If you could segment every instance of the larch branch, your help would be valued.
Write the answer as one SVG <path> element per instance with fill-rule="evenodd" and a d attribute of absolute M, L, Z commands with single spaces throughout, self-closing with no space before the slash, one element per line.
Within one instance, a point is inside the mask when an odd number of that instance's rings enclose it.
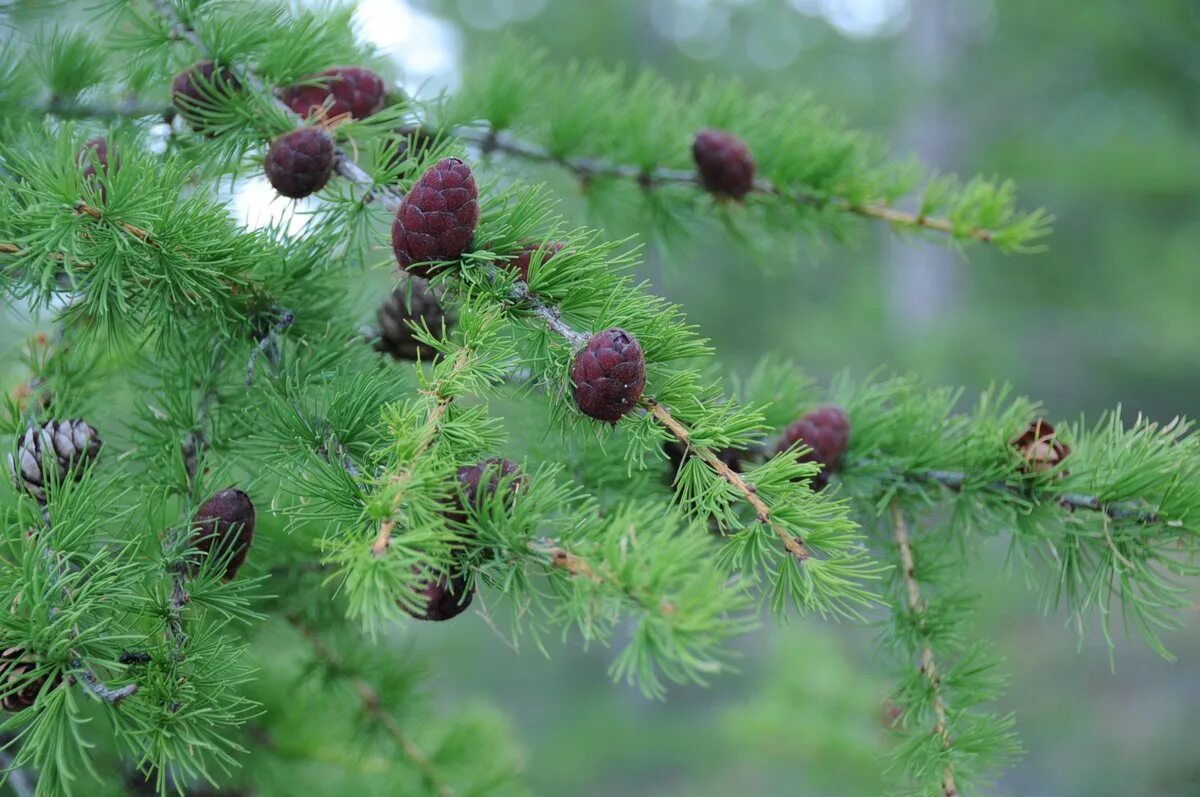
<path fill-rule="evenodd" d="M 909 537 L 908 526 L 902 508 L 896 500 L 890 506 L 894 538 L 898 548 L 904 582 L 906 587 L 908 608 L 917 620 L 917 631 L 924 640 L 920 652 L 920 672 L 932 694 L 935 719 L 933 734 L 939 738 L 944 749 L 949 751 L 953 743 L 948 727 L 946 707 L 942 692 L 942 681 L 925 628 L 924 614 L 926 606 L 921 594 Z M 942 797 L 959 797 L 952 766 L 947 761 L 942 778 Z"/>
<path fill-rule="evenodd" d="M 812 555 L 803 542 L 772 519 L 770 509 L 742 478 L 722 463 L 712 451 L 691 443 L 688 430 L 660 406 L 659 411 L 650 413 L 684 444 L 688 446 L 722 478 L 731 483 L 754 509 L 761 521 L 768 524 L 782 540 L 788 551 L 801 562 Z M 566 323 L 557 307 L 545 303 L 530 292 L 525 281 L 516 280 L 509 297 L 520 306 L 534 314 L 549 329 L 575 347 L 583 345 L 589 336 Z M 339 148 L 335 152 L 335 172 L 364 190 L 363 202 L 375 202 L 393 212 L 399 210 L 405 194 L 393 187 L 376 185 L 371 176 L 361 169 L 345 151 Z M 180 37 L 190 42 L 203 54 L 209 54 L 209 49 L 192 28 L 180 18 L 171 3 L 166 0 L 152 0 L 159 14 L 172 24 Z M 255 91 L 271 97 L 280 110 L 298 122 L 300 118 L 279 99 L 247 68 L 231 65 L 245 84 Z M 395 525 L 385 520 L 371 550 L 379 556 L 386 550 Z M 683 182 L 685 173 L 672 173 L 670 179 Z M 687 175 L 686 180 L 695 180 L 694 176 Z"/>

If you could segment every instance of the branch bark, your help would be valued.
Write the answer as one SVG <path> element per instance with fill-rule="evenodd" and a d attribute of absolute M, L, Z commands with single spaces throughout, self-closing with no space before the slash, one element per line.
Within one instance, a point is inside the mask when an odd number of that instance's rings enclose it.
<path fill-rule="evenodd" d="M 1142 524 L 1153 524 L 1162 521 L 1157 511 L 1141 500 L 1114 502 L 1105 503 L 1098 496 L 1076 493 L 1063 493 L 1057 496 L 1057 504 L 1070 511 L 1080 510 L 1100 512 L 1106 515 L 1111 519 L 1121 521 L 1132 521 Z M 968 480 L 970 474 L 954 471 L 930 470 L 911 475 L 913 480 L 918 481 L 935 482 L 954 492 L 960 492 Z M 998 482 L 992 485 L 994 489 L 1016 495 L 1028 494 L 1023 486 L 1006 482 Z"/>

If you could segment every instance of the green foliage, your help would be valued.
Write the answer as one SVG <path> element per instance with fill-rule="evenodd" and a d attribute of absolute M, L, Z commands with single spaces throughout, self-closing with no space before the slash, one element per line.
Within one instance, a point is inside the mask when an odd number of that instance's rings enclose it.
<path fill-rule="evenodd" d="M 426 111 L 437 126 L 468 131 L 484 124 L 483 149 L 496 148 L 508 156 L 559 163 L 577 174 L 589 190 L 594 184 L 617 180 L 628 184 L 619 201 L 643 204 L 668 227 L 684 224 L 698 212 L 719 209 L 699 194 L 691 174 L 690 136 L 705 127 L 728 130 L 746 139 L 763 179 L 746 206 L 723 219 L 745 235 L 757 227 L 787 230 L 809 222 L 839 238 L 847 232 L 838 216 L 857 215 L 891 220 L 898 229 L 939 231 L 950 235 L 956 246 L 984 240 L 1007 252 L 1031 251 L 1048 232 L 1050 219 L 1043 211 L 1018 212 L 1012 183 L 974 177 L 964 183 L 953 176 L 925 175 L 913 160 L 893 161 L 879 138 L 849 129 L 841 117 L 803 92 L 755 95 L 740 83 L 710 79 L 695 87 L 678 87 L 651 73 L 574 64 L 564 70 L 524 43 L 513 42 L 477 54 L 465 80 L 463 90 L 448 102 Z M 890 212 L 898 201 L 915 193 L 916 214 Z M 510 145 L 488 138 L 498 132 L 519 134 L 523 143 Z"/>
<path fill-rule="evenodd" d="M 414 333 L 436 356 L 398 367 L 369 349 L 355 319 L 388 288 L 370 275 L 403 192 L 435 158 L 477 150 L 561 165 L 592 183 L 640 191 L 658 218 L 691 224 L 714 209 L 689 170 L 688 139 L 702 125 L 726 126 L 745 136 L 768 183 L 744 206 L 718 210 L 734 231 L 812 229 L 839 237 L 855 215 L 1020 252 L 1045 233 L 1045 215 L 1017 213 L 1011 183 L 923 176 L 807 97 L 753 97 L 733 83 L 678 90 L 660 77 L 578 65 L 562 71 L 511 47 L 468 76 L 459 95 L 423 106 L 398 97 L 374 117 L 336 126 L 340 178 L 300 208 L 305 224 L 252 230 L 233 222 L 217 188 L 257 171 L 265 142 L 299 123 L 271 91 L 339 63 L 375 62 L 348 32 L 348 6 L 299 11 L 281 3 L 162 0 L 101 4 L 94 31 L 60 30 L 0 55 L 0 98 L 19 109 L 0 134 L 0 289 L 57 323 L 54 340 L 29 346 L 26 391 L 6 401 L 3 431 L 13 440 L 50 417 L 84 416 L 104 431 L 105 450 L 94 467 L 53 480 L 45 507 L 18 489 L 0 492 L 4 647 L 22 650 L 32 669 L 3 683 L 7 697 L 45 677 L 34 705 L 4 723 L 15 734 L 12 768 L 34 766 L 48 796 L 90 793 L 131 774 L 165 794 L 208 782 L 283 794 L 311 778 L 313 793 L 363 791 L 383 777 L 401 793 L 521 794 L 518 759 L 491 710 L 449 720 L 416 698 L 421 667 L 392 648 L 396 626 L 419 610 L 430 580 L 462 577 L 496 634 L 549 651 L 549 634 L 617 648 L 609 674 L 654 696 L 731 671 L 759 604 L 857 621 L 884 603 L 883 647 L 900 663 L 897 769 L 914 789 L 949 792 L 947 771 L 967 789 L 1016 753 L 1011 718 L 990 709 L 1002 686 L 995 653 L 971 642 L 968 579 L 972 535 L 1010 533 L 1015 548 L 1073 613 L 1119 611 L 1155 645 L 1185 603 L 1184 579 L 1193 575 L 1198 456 L 1188 423 L 1059 425 L 1073 452 L 1052 471 L 1033 471 L 1012 442 L 1038 413 L 1035 404 L 995 389 L 963 414 L 960 393 L 904 379 L 840 380 L 829 393 L 850 414 L 854 435 L 835 489 L 813 492 L 818 466 L 773 448 L 774 434 L 820 395 L 794 365 L 765 361 L 745 380 L 723 381 L 709 345 L 678 308 L 633 279 L 638 247 L 562 219 L 550 193 L 480 164 L 481 220 L 471 252 L 439 267 L 429 286 L 455 323 Z M 610 429 L 583 418 L 572 402 L 571 362 L 588 336 L 615 325 L 635 334 L 647 355 L 647 390 L 640 407 Z M 225 562 L 194 551 L 195 510 L 210 493 L 232 483 L 253 493 L 260 517 L 251 561 L 235 580 L 223 580 Z M 66 122 L 128 87 L 145 96 L 105 133 L 120 160 L 86 180 L 79 152 L 93 122 Z M 539 432 L 543 451 L 468 501 L 458 470 L 510 452 L 514 425 Z M 241 86 L 202 86 L 203 99 L 163 126 L 171 76 L 205 56 L 232 70 Z M 562 250 L 534 255 L 527 282 L 503 266 L 533 241 L 563 243 Z M 682 446 L 679 470 L 663 477 L 663 445 Z M 508 424 L 492 408 L 516 399 L 527 418 Z M 408 128 L 417 121 L 441 133 L 427 149 Z M 727 448 L 744 454 L 736 471 L 717 456 Z M 892 206 L 917 191 L 915 215 Z M 39 47 L 38 71 L 21 57 Z"/>

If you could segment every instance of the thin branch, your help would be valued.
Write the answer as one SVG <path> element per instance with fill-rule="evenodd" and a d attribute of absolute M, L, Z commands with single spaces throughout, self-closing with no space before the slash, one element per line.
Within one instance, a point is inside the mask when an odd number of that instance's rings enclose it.
<path fill-rule="evenodd" d="M 556 540 L 542 539 L 531 545 L 531 552 L 548 557 L 552 566 L 565 572 L 574 577 L 583 577 L 597 585 L 608 584 L 615 587 L 636 603 L 646 609 L 670 616 L 678 610 L 672 601 L 664 601 L 656 604 L 621 584 L 607 572 L 596 567 L 583 558 L 561 547 Z"/>
<path fill-rule="evenodd" d="M 78 679 L 86 688 L 98 697 L 116 707 L 124 700 L 140 691 L 137 683 L 118 688 L 109 687 L 88 667 L 80 659 L 76 658 L 71 662 L 78 671 Z M 48 574 L 52 583 L 61 591 L 65 600 L 69 603 L 74 599 L 70 589 L 62 582 L 62 574 L 58 559 L 58 553 L 47 544 L 42 546 L 42 554 L 48 565 Z M 49 540 L 52 527 L 52 518 L 46 503 L 40 503 L 41 514 L 46 527 L 40 537 L 45 540 Z M 69 560 L 65 560 L 65 567 L 71 570 L 72 566 Z M 51 614 L 58 610 L 51 608 Z"/>
<path fill-rule="evenodd" d="M 421 750 L 395 718 L 384 707 L 377 691 L 366 681 L 346 674 L 336 654 L 319 636 L 314 629 L 295 616 L 288 616 L 287 620 L 304 638 L 310 645 L 318 658 L 334 673 L 344 678 L 355 691 L 365 712 L 390 734 L 404 753 L 420 772 L 423 780 L 440 797 L 455 797 L 455 791 L 441 779 L 431 758 Z"/>
<path fill-rule="evenodd" d="M 698 175 L 691 171 L 668 169 L 644 169 L 631 165 L 613 163 L 589 157 L 559 157 L 542 147 L 494 130 L 466 127 L 453 130 L 454 136 L 475 146 L 485 154 L 499 152 L 524 160 L 554 164 L 568 170 L 584 182 L 598 177 L 631 181 L 647 190 L 666 185 L 682 185 L 702 190 Z M 810 193 L 783 190 L 763 179 L 757 179 L 752 190 L 754 194 L 777 197 L 796 204 L 816 208 L 831 207 L 847 213 L 885 221 L 894 225 L 928 230 L 949 235 L 961 234 L 984 243 L 992 243 L 996 231 L 985 228 L 957 229 L 951 219 L 903 211 L 883 203 L 858 203 L 839 197 L 826 198 Z"/>
<path fill-rule="evenodd" d="M 598 178 L 630 181 L 647 190 L 677 184 L 703 191 L 698 175 L 692 171 L 661 168 L 648 170 L 632 165 L 614 163 L 591 157 L 561 157 L 552 154 L 548 149 L 505 133 L 475 126 L 459 126 L 450 131 L 452 136 L 478 149 L 484 155 L 498 152 L 522 160 L 556 165 L 572 173 L 583 182 Z M 984 243 L 994 242 L 995 230 L 979 227 L 961 230 L 948 218 L 904 211 L 882 202 L 862 203 L 795 190 L 785 191 L 762 178 L 755 181 L 751 193 L 763 196 L 774 196 L 806 207 L 823 208 L 830 207 L 846 213 L 883 221 L 896 226 L 927 230 L 947 235 L 963 235 Z M 44 113 L 77 118 L 142 118 L 150 116 L 171 117 L 174 108 L 140 104 L 134 101 L 116 105 L 77 103 L 65 104 L 52 101 L 43 108 Z M 357 184 L 367 176 L 340 149 L 334 170 Z M 387 188 L 372 184 L 364 201 L 381 200 L 385 207 L 390 207 Z M 189 28 L 181 35 L 204 53 L 209 52 Z M 268 90 L 256 77 L 249 81 L 252 88 Z"/>
<path fill-rule="evenodd" d="M 919 633 L 924 640 L 920 654 L 920 671 L 933 696 L 933 706 L 935 718 L 933 734 L 940 739 L 944 749 L 948 751 L 952 746 L 952 739 L 948 728 L 946 707 L 942 692 L 942 680 L 935 661 L 933 651 L 926 634 L 924 616 L 926 605 L 920 593 L 906 520 L 898 501 L 892 501 L 891 516 L 894 536 L 899 552 L 904 582 L 906 586 L 908 607 L 917 620 Z M 959 797 L 952 766 L 947 759 L 942 780 L 942 797 Z"/>
<path fill-rule="evenodd" d="M 154 239 L 149 231 L 123 221 L 118 221 L 114 224 L 125 232 L 152 247 L 159 248 L 159 244 Z M 75 211 L 82 215 L 86 215 L 95 220 L 99 221 L 104 219 L 103 211 L 82 201 L 75 204 Z"/>
<path fill-rule="evenodd" d="M 741 475 L 728 466 L 710 449 L 694 445 L 691 439 L 689 430 L 670 414 L 668 410 L 652 398 L 644 398 L 641 403 L 645 409 L 698 457 L 706 463 L 724 480 L 733 486 L 747 503 L 755 510 L 759 522 L 767 524 L 781 540 L 788 551 L 802 562 L 811 557 L 811 552 L 800 537 L 788 531 L 773 519 L 771 509 Z"/>
<path fill-rule="evenodd" d="M 76 665 L 80 667 L 78 679 L 87 689 L 102 700 L 114 706 L 118 706 L 125 699 L 137 693 L 140 687 L 136 683 L 117 688 L 110 687 L 103 682 L 90 670 L 77 661 Z"/>
<path fill-rule="evenodd" d="M 1131 521 L 1146 525 L 1158 523 L 1161 519 L 1157 511 L 1141 499 L 1106 503 L 1097 496 L 1077 493 L 1063 493 L 1056 496 L 1058 504 L 1069 511 L 1081 510 L 1099 512 L 1114 520 L 1121 521 Z M 954 492 L 962 492 L 970 476 L 964 472 L 937 470 L 929 470 L 909 475 L 910 480 L 922 482 L 935 482 Z M 1020 496 L 1028 496 L 1029 492 L 1026 486 L 1005 482 L 997 482 L 991 486 L 996 490 Z"/>
<path fill-rule="evenodd" d="M 434 399 L 420 432 L 417 444 L 412 453 L 411 460 L 415 460 L 428 451 L 437 439 L 438 431 L 455 397 L 446 390 L 447 383 L 466 368 L 470 361 L 470 350 L 464 347 L 460 348 L 449 373 L 437 381 L 426 393 Z M 384 556 L 390 545 L 396 522 L 389 518 L 381 523 L 379 532 L 371 547 L 372 554 L 376 556 Z M 391 478 L 389 485 L 399 489 L 393 501 L 393 511 L 397 510 L 404 487 L 412 478 L 412 468 L 405 468 Z"/>
<path fill-rule="evenodd" d="M 58 116 L 62 118 L 111 120 L 124 119 L 135 119 L 149 117 L 160 117 L 165 121 L 171 120 L 177 112 L 173 106 L 142 102 L 138 97 L 130 97 L 114 103 L 66 101 L 52 96 L 45 105 L 40 109 L 40 113 Z"/>

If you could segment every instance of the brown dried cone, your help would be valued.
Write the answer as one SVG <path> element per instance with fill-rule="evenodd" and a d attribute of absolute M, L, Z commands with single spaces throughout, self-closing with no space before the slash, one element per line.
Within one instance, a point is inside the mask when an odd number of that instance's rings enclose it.
<path fill-rule="evenodd" d="M 433 165 L 420 178 L 402 202 L 393 221 L 392 234 L 393 248 L 400 268 L 419 277 L 427 277 L 432 270 L 429 261 L 450 261 L 459 259 L 472 245 L 478 221 L 478 190 L 470 168 L 458 158 L 446 158 Z"/>
<path fill-rule="evenodd" d="M 377 316 L 379 335 L 374 344 L 376 350 L 385 353 L 398 360 L 430 360 L 437 353 L 433 348 L 417 340 L 409 323 L 426 327 L 436 334 L 442 333 L 443 325 L 449 330 L 454 321 L 447 316 L 436 297 L 423 281 L 415 280 L 409 288 L 396 289 L 378 309 Z"/>
<path fill-rule="evenodd" d="M 324 187 L 333 173 L 335 146 L 334 138 L 327 129 L 319 126 L 300 128 L 281 135 L 272 142 L 265 157 L 265 172 L 271 184 L 281 195 L 291 198 L 302 198 L 308 196 Z"/>
<path fill-rule="evenodd" d="M 808 450 L 798 456 L 798 462 L 817 462 L 823 467 L 812 483 L 815 490 L 820 490 L 827 486 L 831 475 L 840 470 L 850 438 L 850 421 L 844 410 L 839 407 L 830 405 L 815 409 L 807 413 L 786 429 L 776 448 L 777 453 L 785 451 L 798 444 L 807 446 Z"/>
<path fill-rule="evenodd" d="M 281 100 L 296 113 L 306 118 L 322 111 L 328 119 L 348 115 L 353 119 L 364 119 L 382 109 L 385 103 L 385 86 L 379 75 L 365 68 L 353 66 L 340 66 L 327 69 L 317 75 L 307 78 L 303 84 L 283 88 L 280 92 Z"/>
<path fill-rule="evenodd" d="M 457 472 L 457 478 L 461 494 L 456 498 L 457 509 L 447 515 L 460 524 L 466 523 L 468 519 L 468 507 L 477 506 L 483 498 L 492 498 L 503 480 L 509 480 L 506 499 L 506 506 L 511 506 L 516 497 L 528 484 L 527 479 L 521 475 L 519 466 L 513 461 L 503 458 L 488 458 L 474 465 L 460 467 Z M 485 485 L 483 481 L 485 474 L 489 476 Z"/>
<path fill-rule="evenodd" d="M 39 427 L 28 429 L 22 438 L 15 456 L 9 454 L 9 462 L 17 489 L 28 493 L 40 502 L 45 503 L 48 482 L 64 480 L 69 474 L 77 481 L 81 479 L 85 470 L 98 456 L 102 443 L 96 431 L 82 419 L 67 420 L 49 420 Z M 56 469 L 56 473 L 48 469 Z"/>
<path fill-rule="evenodd" d="M 1036 419 L 1022 434 L 1012 440 L 1012 444 L 1020 453 L 1024 461 L 1021 470 L 1027 474 L 1039 474 L 1053 472 L 1071 452 L 1070 447 L 1057 437 L 1054 426 L 1044 419 Z M 1057 472 L 1058 477 L 1065 477 L 1069 473 L 1064 469 Z"/>
<path fill-rule="evenodd" d="M 582 412 L 590 417 L 613 424 L 635 407 L 643 392 L 646 381 L 645 359 L 640 344 L 632 334 L 620 328 L 610 328 L 594 335 L 576 355 L 571 372 L 576 402 Z"/>
<path fill-rule="evenodd" d="M 9 647 L 0 652 L 0 691 L 3 695 L 0 699 L 0 707 L 5 711 L 15 713 L 32 707 L 49 679 L 47 677 L 29 678 L 36 668 L 36 660 L 19 647 Z M 63 680 L 61 674 L 55 677 L 53 686 L 57 687 Z"/>
<path fill-rule="evenodd" d="M 415 610 L 403 601 L 397 602 L 402 610 L 416 619 L 428 621 L 443 621 L 451 619 L 466 611 L 473 599 L 474 590 L 469 588 L 466 574 L 458 573 L 451 576 L 444 574 L 434 577 L 424 576 L 413 590 L 423 608 Z M 424 572 L 414 565 L 412 572 L 418 576 Z"/>
<path fill-rule="evenodd" d="M 194 129 L 201 132 L 209 132 L 201 116 L 201 110 L 211 106 L 222 96 L 241 90 L 242 86 L 235 74 L 226 66 L 217 67 L 212 60 L 202 60 L 175 76 L 172 87 L 172 102 L 182 118 Z"/>
<path fill-rule="evenodd" d="M 726 131 L 707 129 L 699 132 L 693 142 L 693 155 L 703 187 L 711 193 L 740 200 L 753 189 L 756 166 L 747 146 L 741 139 Z"/>
<path fill-rule="evenodd" d="M 224 581 L 232 580 L 245 561 L 253 541 L 256 516 L 255 508 L 249 496 L 237 488 L 227 488 L 214 494 L 197 510 L 192 535 L 193 547 L 210 558 L 225 559 Z"/>

